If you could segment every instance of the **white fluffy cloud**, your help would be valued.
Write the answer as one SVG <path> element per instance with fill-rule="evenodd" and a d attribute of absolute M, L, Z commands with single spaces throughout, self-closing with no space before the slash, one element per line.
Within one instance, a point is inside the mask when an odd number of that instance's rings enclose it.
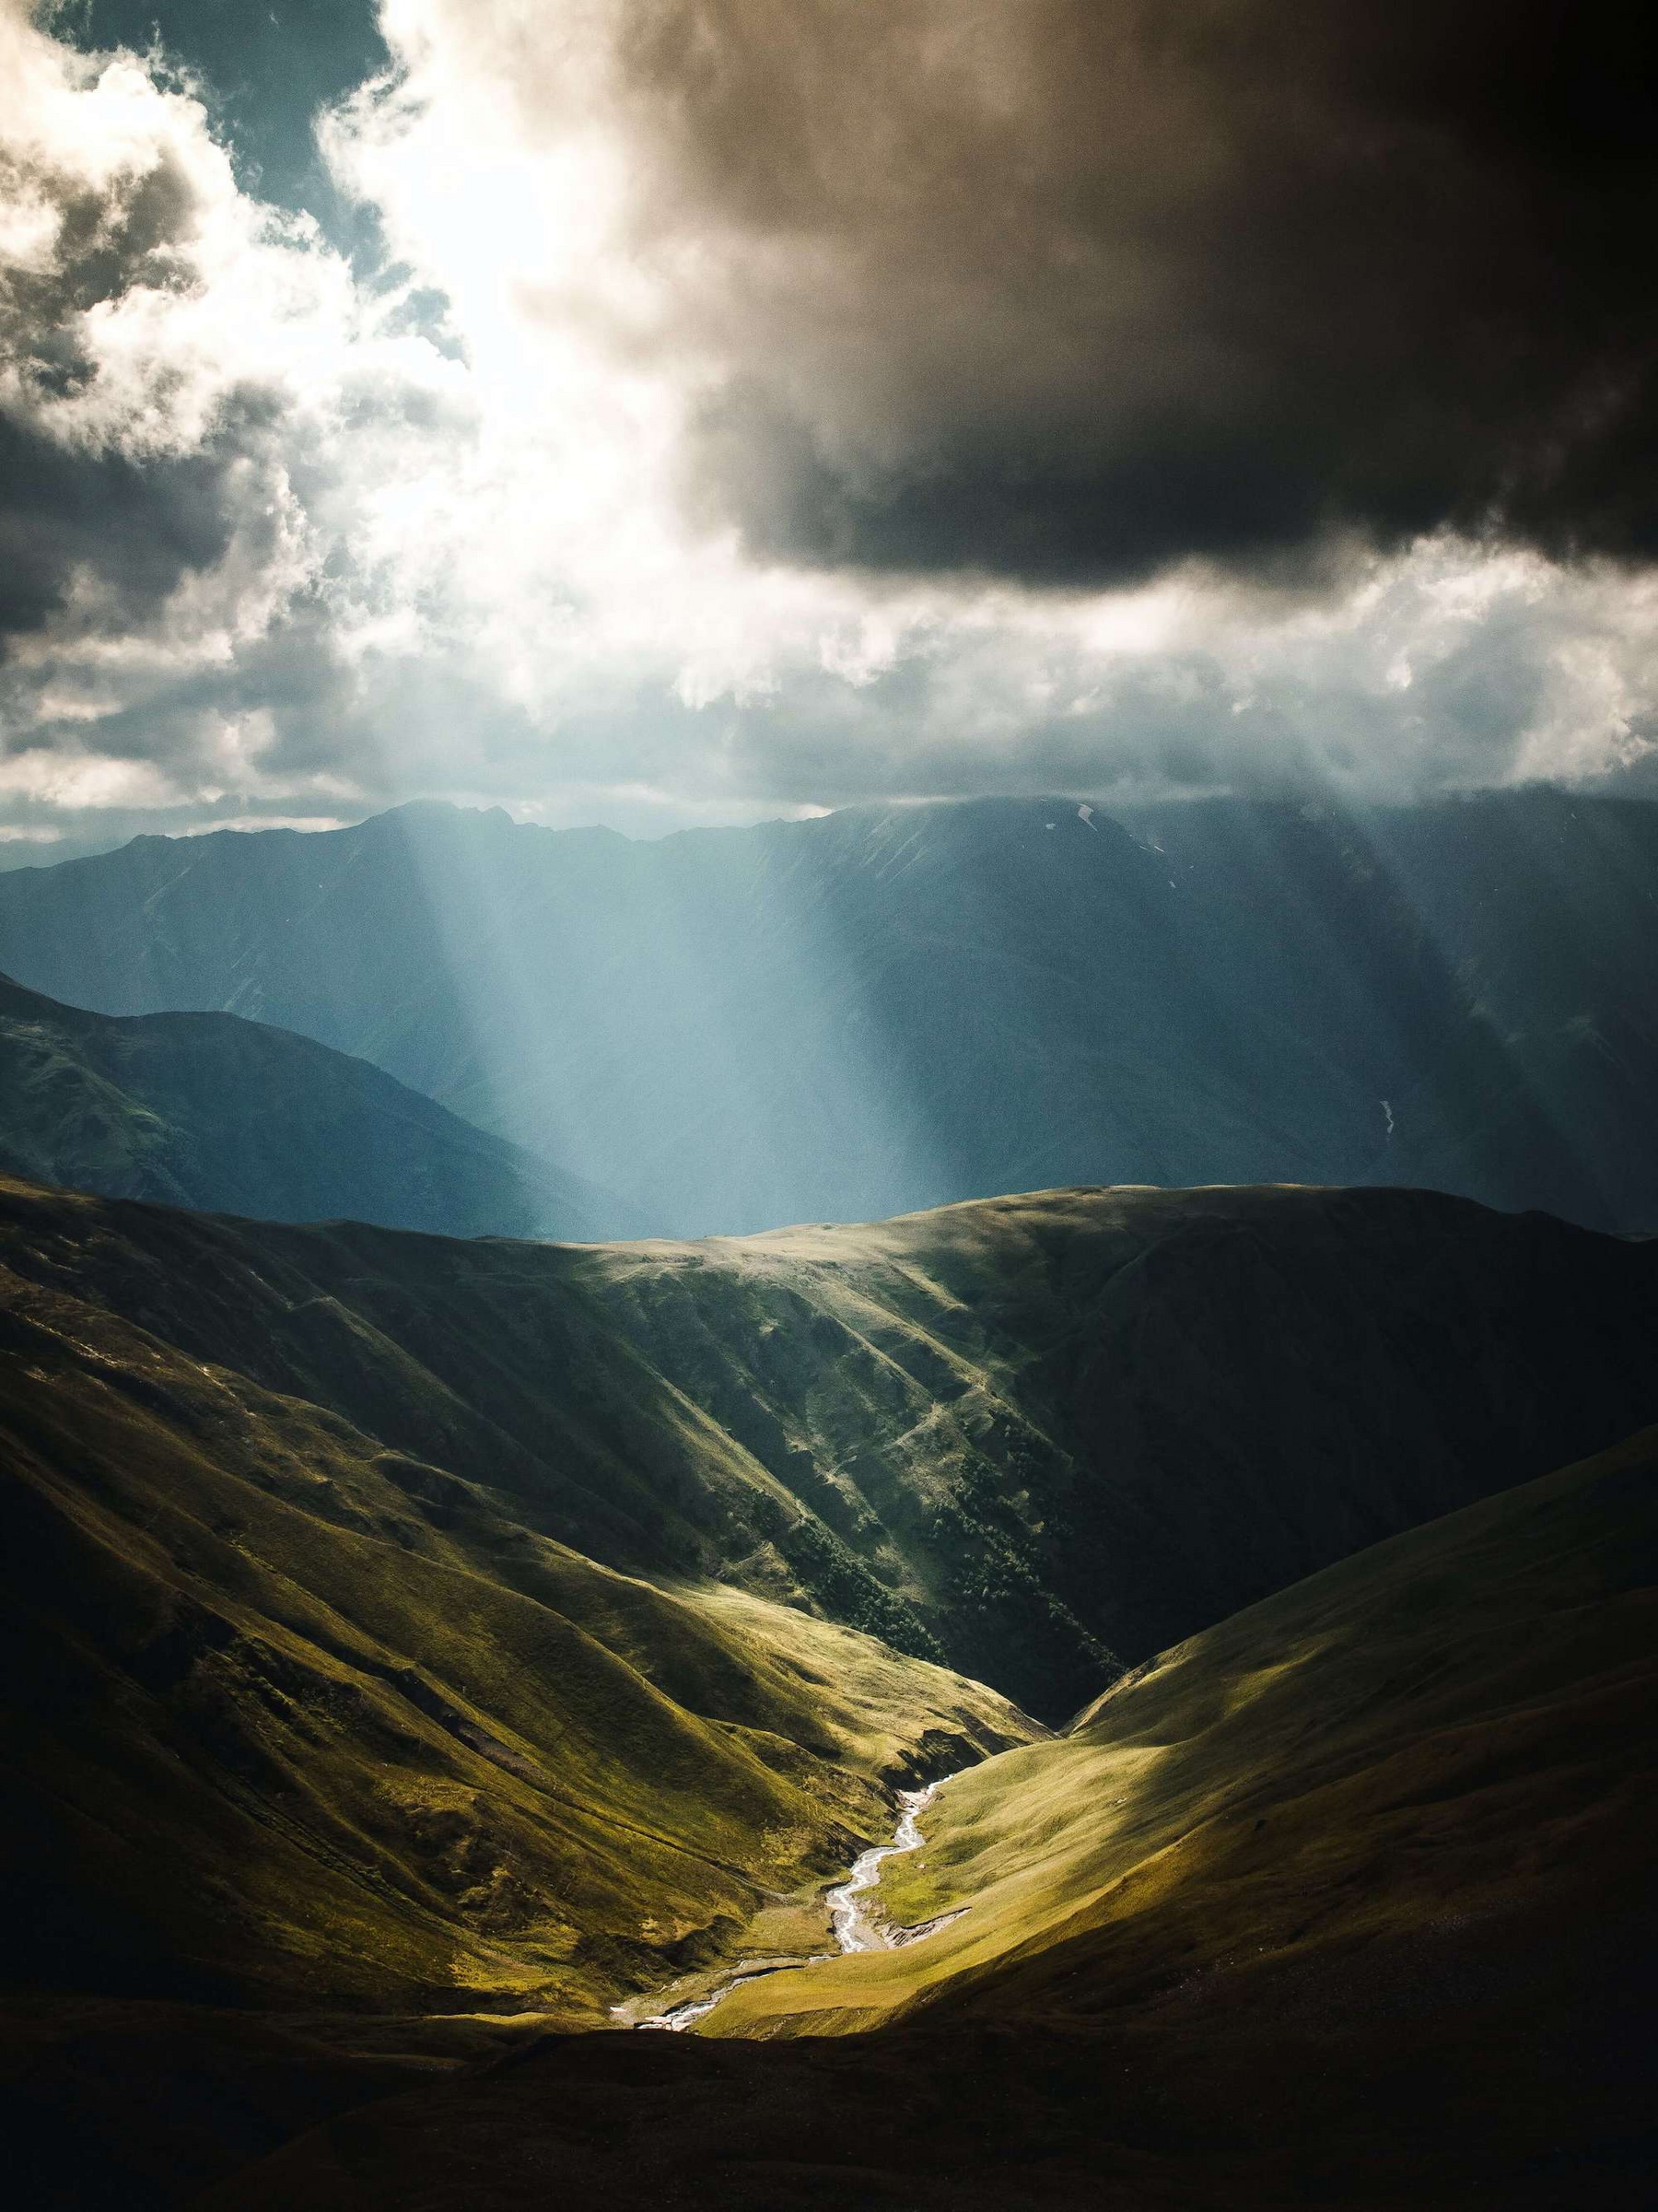
<path fill-rule="evenodd" d="M 897 795 L 1046 788 L 1145 792 L 1327 779 L 1379 794 L 1540 776 L 1628 776 L 1650 753 L 1658 602 L 1639 577 L 1435 535 L 1384 556 L 1358 554 L 1316 593 L 1273 592 L 1189 566 L 1132 591 L 1043 591 L 962 575 L 917 579 L 761 558 L 686 492 L 685 448 L 712 376 L 695 238 L 644 227 L 632 145 L 619 119 L 604 0 L 387 0 L 383 25 L 397 67 L 321 124 L 335 176 L 377 213 L 392 261 L 376 275 L 354 271 L 307 220 L 256 205 L 239 187 L 201 99 L 157 57 L 76 54 L 13 0 L 0 0 L 0 834 L 31 839 L 233 819 L 336 820 L 419 791 L 505 801 L 542 818 L 666 826 Z"/>

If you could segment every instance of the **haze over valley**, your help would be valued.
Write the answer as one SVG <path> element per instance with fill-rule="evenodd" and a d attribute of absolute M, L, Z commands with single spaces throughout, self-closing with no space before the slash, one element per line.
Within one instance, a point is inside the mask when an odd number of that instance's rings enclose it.
<path fill-rule="evenodd" d="M 138 840 L 112 855 L 0 875 L 0 967 L 37 991 L 111 1015 L 213 1010 L 281 1026 L 356 1056 L 594 1188 L 558 1201 L 533 1185 L 497 1209 L 419 1225 L 574 1235 L 741 1233 L 812 1218 L 866 1220 L 967 1198 L 1081 1182 L 1426 1184 L 1508 1208 L 1543 1207 L 1590 1226 L 1638 1231 L 1658 1219 L 1649 1104 L 1658 1087 L 1658 953 L 1630 920 L 1658 902 L 1658 817 L 1647 806 L 1535 790 L 1370 813 L 1225 801 L 1122 812 L 1058 798 L 847 812 L 806 823 L 686 833 L 658 842 L 515 825 L 505 814 L 413 806 L 342 831 Z M 199 1201 L 286 1214 L 256 1182 L 241 1196 L 222 1179 Z"/>

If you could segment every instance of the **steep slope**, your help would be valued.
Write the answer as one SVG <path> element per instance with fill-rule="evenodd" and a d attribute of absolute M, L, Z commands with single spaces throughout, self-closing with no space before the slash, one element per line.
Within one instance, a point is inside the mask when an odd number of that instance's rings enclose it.
<path fill-rule="evenodd" d="M 1549 1894 L 1589 1911 L 1591 1869 L 1609 1919 L 1640 1904 L 1658 1777 L 1658 1432 L 1648 1431 L 1615 1450 L 1372 1548 L 1166 1652 L 1085 1709 L 1060 1741 L 1012 1753 L 954 1779 L 934 1802 L 925 1852 L 893 1862 L 882 1902 L 900 1925 L 972 1907 L 933 1940 L 739 1989 L 706 2023 L 706 2033 L 842 2032 L 934 2005 L 951 2017 L 1088 2020 L 1111 2008 L 1203 1989 L 1202 2005 L 1262 2018 L 1359 1972 L 1372 1977 L 1390 1950 L 1427 1955 L 1470 1917 L 1526 1924 Z"/>
<path fill-rule="evenodd" d="M 246 2205 L 513 2206 L 639 2195 L 732 2207 L 1372 2202 L 1379 2206 L 1640 2204 L 1651 2148 L 1640 2038 L 1656 1946 L 1646 1890 L 1656 1507 L 1651 1438 L 1286 1585 L 1313 1562 L 1524 1473 L 1564 1435 L 1590 1446 L 1654 1400 L 1654 1247 L 1407 1191 L 1061 1191 L 870 1226 L 686 1246 L 562 1247 L 217 1219 L 7 1183 L 0 1193 L 0 1464 L 5 1469 L 8 1956 L 29 1991 L 0 2038 L 0 2102 L 32 2202 L 181 2207 L 192 2175 Z M 692 2037 L 555 2034 L 700 1968 L 818 1947 L 825 1879 L 893 1822 L 892 1785 L 954 1766 L 920 1853 L 891 1867 L 887 1903 L 905 1922 L 967 1909 L 913 1949 L 746 1984 Z M 1000 1694 L 845 1624 L 1109 1681 L 1103 1637 L 1209 1608 L 1266 1580 L 1277 1595 L 1128 1675 L 1052 1746 Z M 251 2171 L 238 2162 L 356 2100 L 375 2100 Z"/>
<path fill-rule="evenodd" d="M 1539 1216 L 1508 1217 L 1423 1192 L 1221 1189 L 1060 1191 L 963 1205 L 868 1227 L 792 1231 L 692 1247 L 611 1246 L 573 1261 L 664 1375 L 710 1412 L 909 1604 L 954 1660 L 1059 1720 L 1112 1657 L 1129 1663 L 1348 1552 L 1623 1434 L 1656 1410 L 1658 1248 L 1597 1238 Z"/>
<path fill-rule="evenodd" d="M 816 821 L 685 834 L 653 844 L 516 825 L 505 815 L 415 805 L 342 831 L 141 839 L 106 857 L 0 874 L 0 963 L 35 987 L 111 1013 L 216 1008 L 276 1023 L 367 1058 L 416 1089 L 636 1203 L 648 1228 L 693 1235 L 815 1218 L 870 1218 L 975 1195 L 1073 1182 L 1311 1181 L 1439 1185 L 1502 1207 L 1539 1206 L 1600 1227 L 1658 1227 L 1658 1170 L 1648 1138 L 1658 1085 L 1658 953 L 1641 922 L 1658 894 L 1658 808 L 1530 791 L 1358 815 L 1236 801 L 1117 813 L 1050 799 L 851 811 Z"/>
<path fill-rule="evenodd" d="M 1389 1076 L 1384 1147 L 1367 1179 L 1414 1182 L 1551 1209 L 1596 1224 L 1640 1230 L 1658 1227 L 1658 1176 L 1642 1134 L 1658 1092 L 1658 958 L 1647 920 L 1658 897 L 1658 807 L 1535 788 L 1432 805 L 1358 812 L 1217 801 L 1139 810 L 1127 819 L 1155 848 L 1183 892 L 1200 885 L 1231 917 L 1221 988 L 1235 1003 L 1252 1003 L 1264 977 L 1295 962 L 1308 979 L 1302 1013 L 1342 1061 L 1410 1030 L 1409 968 L 1438 967 L 1474 1018 L 1463 1046 L 1483 1038 L 1484 1051 L 1442 1057 L 1456 1039 L 1419 1028 L 1400 1050 L 1384 1048 L 1376 1072 Z M 1377 937 L 1365 989 L 1347 960 L 1362 914 L 1396 917 L 1394 953 Z"/>
<path fill-rule="evenodd" d="M 42 1296 L 128 1322 L 185 1359 L 305 1406 L 372 1439 L 403 1503 L 384 1507 L 394 1528 L 442 1513 L 453 1482 L 483 1486 L 510 1521 L 624 1574 L 730 1585 L 811 1609 L 995 1684 L 1046 1720 L 1061 1720 L 1129 1664 L 1349 1551 L 1611 1440 L 1658 1413 L 1658 1249 L 1416 1192 L 1068 1191 L 962 1206 L 884 1224 L 684 1246 L 559 1246 L 414 1237 L 346 1223 L 309 1229 L 215 1220 L 12 1188 L 0 1204 L 0 1253 L 21 1312 Z"/>
<path fill-rule="evenodd" d="M 965 1916 L 923 1942 L 744 1985 L 706 2019 L 700 2036 L 544 2042 L 418 2101 L 400 2097 L 302 2138 L 203 2206 L 390 2212 L 416 2178 L 426 2212 L 470 2204 L 507 2212 L 543 2203 L 550 2171 L 572 2205 L 630 2197 L 751 2212 L 784 2202 L 841 2207 L 1199 2207 L 1372 2206 L 1382 2212 L 1645 2206 L 1658 2152 L 1652 2114 L 1651 1985 L 1658 1942 L 1650 1877 L 1658 1679 L 1658 1436 L 1647 1436 L 1374 1549 L 1172 1651 L 1089 1710 L 1065 1741 L 1009 1752 L 950 1784 L 930 1810 L 926 1848 L 888 1867 L 889 1905 L 902 1922 L 965 1904 Z"/>
<path fill-rule="evenodd" d="M 448 2010 L 537 2008 L 574 2019 L 727 1946 L 765 1908 L 813 1887 L 893 1818 L 882 1783 L 1030 1733 L 994 1693 L 854 1633 L 733 1592 L 668 1592 L 606 1570 L 523 1524 L 504 1494 L 396 1454 L 338 1415 L 175 1347 L 89 1295 L 7 1278 L 3 1305 L 6 1603 L 0 1615 L 7 1698 L 5 1880 L 18 1909 L 7 1947 L 12 1978 L 52 1987 L 147 1996 Z M 79 1203 L 58 1196 L 33 1208 L 34 1225 Z"/>
<path fill-rule="evenodd" d="M 168 1013 L 116 1020 L 64 1006 L 0 977 L 0 1165 L 17 1175 L 100 1193 L 291 1221 L 348 1217 L 459 1235 L 508 1235 L 578 1238 L 624 1234 L 635 1225 L 625 1207 L 523 1150 L 469 1125 L 369 1065 L 299 1036 L 227 1015 Z"/>

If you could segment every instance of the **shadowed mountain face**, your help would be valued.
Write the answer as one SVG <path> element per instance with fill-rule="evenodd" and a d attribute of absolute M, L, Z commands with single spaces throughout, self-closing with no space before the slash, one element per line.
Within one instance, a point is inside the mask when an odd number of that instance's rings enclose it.
<path fill-rule="evenodd" d="M 509 1522 L 624 1574 L 723 1582 L 814 1611 L 991 1682 L 1050 1721 L 1062 1719 L 1128 1664 L 1363 1545 L 1622 1435 L 1658 1411 L 1658 1248 L 1408 1191 L 1063 1192 L 966 1205 L 868 1228 L 784 1232 L 745 1241 L 574 1248 L 405 1236 L 354 1225 L 285 1229 L 12 1189 L 0 1235 L 18 1353 L 57 1363 L 120 1323 L 126 1351 L 86 1371 L 100 1399 L 125 1387 L 133 1347 L 152 1340 L 210 1379 L 158 1415 L 192 1451 L 222 1379 L 300 1407 L 327 1434 L 344 1422 L 391 1491 L 350 1525 L 398 1548 L 473 1487 Z M 333 1494 L 299 1481 L 308 1511 Z"/>
<path fill-rule="evenodd" d="M 546 2039 L 493 2069 L 313 2133 L 205 2200 L 209 2207 L 357 2212 L 467 2205 L 483 2174 L 495 2212 L 543 2206 L 550 2171 L 570 2205 L 630 2199 L 762 2212 L 775 2206 L 983 2208 L 1376 2206 L 1376 2212 L 1645 2207 L 1652 2171 L 1651 1979 L 1658 1951 L 1650 1865 L 1658 1693 L 1658 1449 L 1652 1435 L 1376 1548 L 1192 1640 L 1108 1695 L 1060 1740 L 1010 1752 L 952 1782 L 928 1810 L 926 1850 L 891 1863 L 882 1891 L 899 1923 L 966 1905 L 965 1914 L 928 1941 L 745 1984 L 687 2038 Z"/>
<path fill-rule="evenodd" d="M 0 875 L 0 962 L 29 985 L 111 1013 L 214 1008 L 274 1022 L 350 1052 L 636 1204 L 648 1228 L 689 1235 L 816 1218 L 873 1218 L 973 1195 L 1065 1183 L 1298 1181 L 1423 1185 L 1629 1231 L 1658 1225 L 1658 1165 L 1648 1139 L 1658 1085 L 1658 938 L 1643 924 L 1658 898 L 1658 808 L 1530 791 L 1358 816 L 1237 800 L 1111 814 L 1042 799 L 875 811 L 635 844 L 605 831 L 556 833 L 439 807 L 413 806 L 344 831 L 139 839 L 115 855 Z"/>
<path fill-rule="evenodd" d="M 366 1063 L 298 1036 L 231 1016 L 169 1013 L 117 1020 L 64 1006 L 0 977 L 0 1165 L 9 1173 L 104 1194 L 286 1221 L 351 1218 L 446 1234 L 583 1238 L 626 1233 L 633 1224 L 625 1207 L 516 1145 L 480 1130 Z"/>

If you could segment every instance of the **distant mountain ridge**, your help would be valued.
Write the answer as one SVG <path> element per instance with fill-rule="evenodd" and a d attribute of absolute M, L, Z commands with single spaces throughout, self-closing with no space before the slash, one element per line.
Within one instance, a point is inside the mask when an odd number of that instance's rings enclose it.
<path fill-rule="evenodd" d="M 524 1150 L 467 1123 L 372 1066 L 299 1036 L 222 1013 L 170 1013 L 113 1019 L 62 1004 L 0 977 L 0 1166 L 14 1174 L 100 1194 L 290 1222 L 345 1218 L 464 1236 L 488 1235 L 582 1239 L 625 1232 L 633 1224 L 626 1208 Z"/>
<path fill-rule="evenodd" d="M 894 807 L 635 843 L 605 830 L 555 832 L 437 805 L 412 805 L 346 829 L 137 839 L 115 854 L 0 875 L 0 964 L 36 988 L 111 1012 L 227 1009 L 319 1037 L 631 1201 L 650 1230 L 693 1236 L 819 1218 L 873 1219 L 971 1196 L 1072 1183 L 1389 1183 L 1443 1188 L 1503 1208 L 1540 1207 L 1605 1229 L 1658 1228 L 1658 807 L 1537 789 L 1363 813 L 1241 799 L 1115 811 L 1044 798 Z"/>

